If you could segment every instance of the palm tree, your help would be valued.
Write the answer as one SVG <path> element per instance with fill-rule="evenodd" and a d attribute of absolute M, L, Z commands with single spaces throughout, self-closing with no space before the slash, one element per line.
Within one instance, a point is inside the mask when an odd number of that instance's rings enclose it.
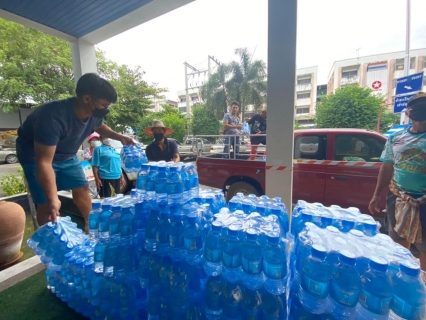
<path fill-rule="evenodd" d="M 235 54 L 239 56 L 239 61 L 233 61 L 227 65 L 220 65 L 217 71 L 211 75 L 208 81 L 203 87 L 201 93 L 208 106 L 219 116 L 227 111 L 227 107 L 232 101 L 236 101 L 240 102 L 243 120 L 244 118 L 247 106 L 252 105 L 257 109 L 264 103 L 266 95 L 266 65 L 264 61 L 260 60 L 252 61 L 253 57 L 249 52 L 247 48 L 239 48 L 235 50 Z"/>

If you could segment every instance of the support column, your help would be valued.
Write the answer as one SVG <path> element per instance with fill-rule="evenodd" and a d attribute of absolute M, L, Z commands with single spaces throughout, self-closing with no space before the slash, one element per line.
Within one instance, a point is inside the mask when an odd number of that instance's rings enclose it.
<path fill-rule="evenodd" d="M 289 211 L 291 211 L 292 197 L 293 155 L 295 95 L 297 16 L 297 0 L 268 0 L 268 78 L 267 101 L 268 114 L 266 180 L 266 194 L 271 197 L 280 196 Z"/>
<path fill-rule="evenodd" d="M 71 43 L 72 58 L 74 74 L 74 78 L 76 83 L 81 76 L 87 73 L 97 73 L 97 63 L 95 51 L 95 47 L 93 44 L 86 41 L 82 39 L 78 39 Z"/>

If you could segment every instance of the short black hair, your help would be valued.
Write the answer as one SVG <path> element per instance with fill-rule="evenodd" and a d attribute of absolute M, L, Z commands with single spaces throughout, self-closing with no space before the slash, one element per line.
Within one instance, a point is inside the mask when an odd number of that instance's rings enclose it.
<path fill-rule="evenodd" d="M 240 106 L 240 105 L 237 101 L 233 101 L 235 102 L 232 102 L 231 107 L 234 105 L 238 106 L 239 108 Z"/>
<path fill-rule="evenodd" d="M 77 97 L 81 98 L 85 95 L 89 95 L 99 99 L 104 99 L 112 103 L 116 103 L 117 99 L 117 93 L 114 87 L 106 80 L 94 73 L 87 73 L 80 77 L 77 83 L 76 88 L 76 93 Z"/>

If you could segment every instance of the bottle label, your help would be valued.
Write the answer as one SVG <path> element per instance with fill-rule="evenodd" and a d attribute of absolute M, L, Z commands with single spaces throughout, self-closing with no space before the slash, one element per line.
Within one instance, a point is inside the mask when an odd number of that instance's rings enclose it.
<path fill-rule="evenodd" d="M 263 271 L 265 275 L 269 278 L 274 279 L 281 279 L 285 277 L 286 275 L 286 266 L 283 264 L 277 264 L 271 263 L 267 261 L 264 258 L 263 263 Z"/>
<path fill-rule="evenodd" d="M 382 297 L 376 296 L 370 293 L 365 290 L 361 290 L 361 292 L 359 298 L 359 302 L 363 307 L 372 312 L 375 313 L 379 314 L 384 315 L 388 313 L 390 309 L 390 305 L 392 298 L 393 297 Z"/>
<path fill-rule="evenodd" d="M 243 308 L 243 318 L 249 320 L 259 320 L 261 319 L 259 310 L 249 310 L 245 308 Z"/>
<path fill-rule="evenodd" d="M 215 263 L 220 263 L 221 261 L 221 251 L 220 249 L 212 248 L 205 246 L 205 249 L 204 256 L 207 261 Z"/>
<path fill-rule="evenodd" d="M 346 290 L 333 281 L 332 280 L 330 289 L 330 293 L 333 299 L 343 305 L 350 307 L 355 307 L 358 302 L 359 296 L 359 290 L 357 289 L 352 289 L 352 291 L 350 291 Z"/>
<path fill-rule="evenodd" d="M 320 298 L 324 298 L 327 296 L 328 292 L 329 282 L 322 282 L 316 281 L 307 276 L 305 273 L 302 273 L 301 284 L 302 284 L 302 288 L 315 297 Z"/>
<path fill-rule="evenodd" d="M 394 295 L 391 303 L 391 307 L 390 307 L 393 312 L 399 316 L 406 319 L 412 319 L 416 318 L 416 316 L 420 319 L 421 313 L 422 315 L 422 310 L 423 306 L 421 304 L 413 305 L 395 295 Z"/>
<path fill-rule="evenodd" d="M 202 242 L 201 238 L 185 238 L 184 241 L 185 249 L 189 251 L 195 251 L 201 249 L 202 246 Z"/>
<path fill-rule="evenodd" d="M 250 260 L 244 257 L 242 257 L 242 267 L 245 272 L 249 274 L 258 274 L 262 272 L 262 261 L 260 260 Z"/>
<path fill-rule="evenodd" d="M 238 303 L 234 304 L 230 304 L 225 302 L 223 305 L 223 315 L 228 318 L 237 318 L 241 317 L 240 304 Z"/>
<path fill-rule="evenodd" d="M 239 253 L 237 254 L 228 253 L 224 251 L 222 253 L 222 261 L 223 265 L 229 268 L 236 268 L 241 266 L 241 256 Z"/>

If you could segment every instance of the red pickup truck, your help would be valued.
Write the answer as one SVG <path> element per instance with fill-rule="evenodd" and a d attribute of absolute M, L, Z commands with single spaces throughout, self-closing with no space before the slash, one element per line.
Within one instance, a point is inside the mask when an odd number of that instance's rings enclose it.
<path fill-rule="evenodd" d="M 334 204 L 343 207 L 357 207 L 364 213 L 368 213 L 368 205 L 374 191 L 378 174 L 381 164 L 379 159 L 386 142 L 386 137 L 375 132 L 357 129 L 311 129 L 309 130 L 295 130 L 294 137 L 293 195 L 293 204 L 302 199 L 309 202 L 319 202 L 328 206 Z M 197 159 L 197 166 L 200 184 L 222 189 L 226 192 L 228 200 L 237 192 L 252 193 L 259 195 L 263 195 L 265 191 L 265 161 L 249 161 L 249 149 L 239 155 L 238 160 L 228 159 L 223 159 L 221 154 L 202 154 Z M 385 208 L 386 190 L 382 196 L 381 208 Z"/>

